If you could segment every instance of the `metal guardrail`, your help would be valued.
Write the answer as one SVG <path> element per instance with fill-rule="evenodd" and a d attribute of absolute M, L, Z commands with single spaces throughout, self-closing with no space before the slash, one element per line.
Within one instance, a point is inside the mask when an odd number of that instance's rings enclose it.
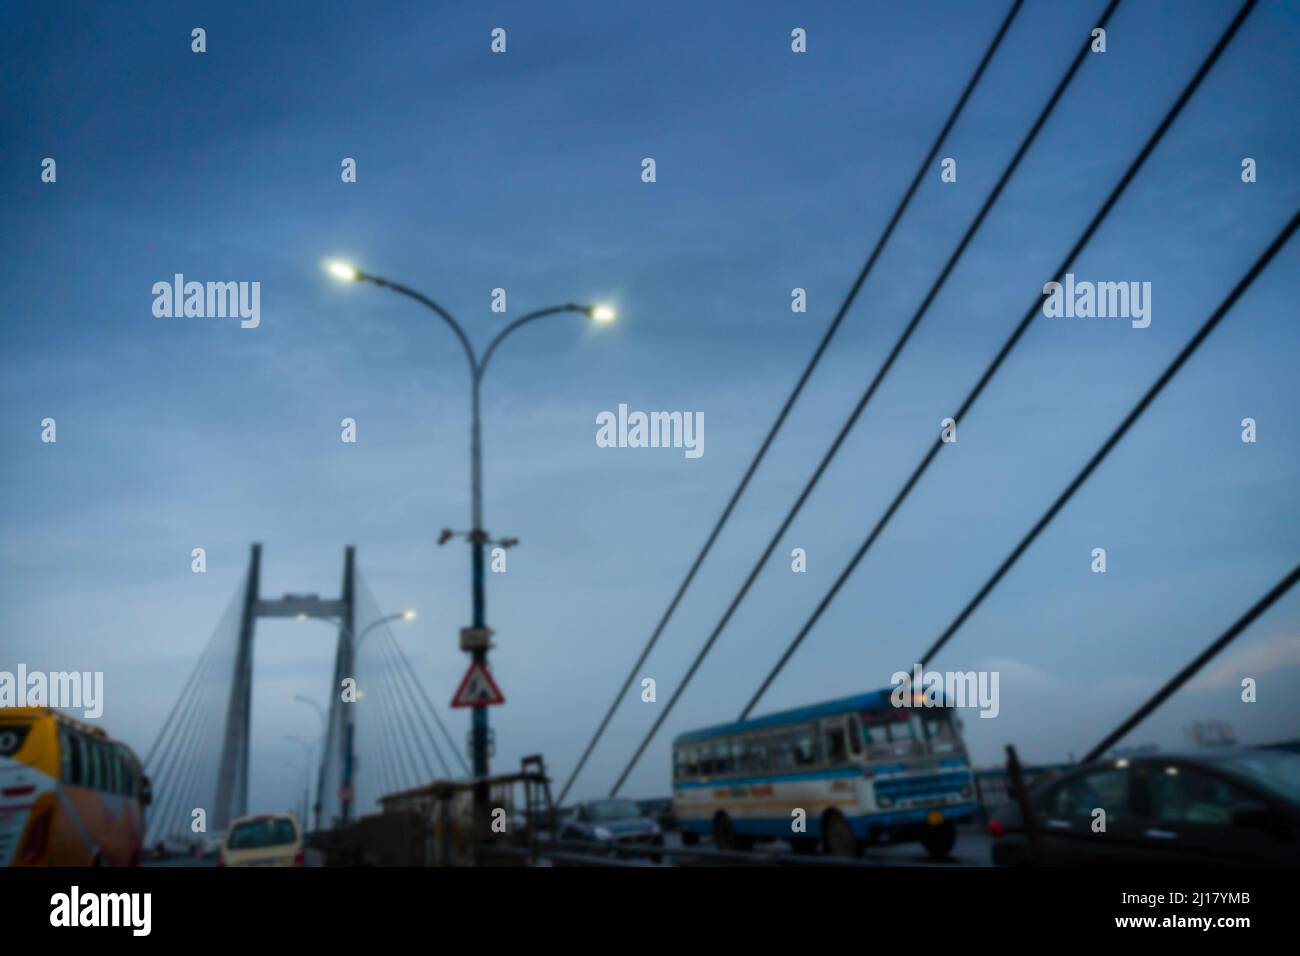
<path fill-rule="evenodd" d="M 590 853 L 582 853 L 556 849 L 549 849 L 545 844 L 534 847 L 505 845 L 499 844 L 485 844 L 480 849 L 480 855 L 512 857 L 526 864 L 534 864 L 540 857 L 562 864 L 588 866 L 602 866 L 642 868 L 655 866 L 648 860 L 622 859 L 596 856 Z"/>
<path fill-rule="evenodd" d="M 674 847 L 640 844 L 613 847 L 608 845 L 570 841 L 540 841 L 530 846 L 516 846 L 488 843 L 480 847 L 480 853 L 510 856 L 531 862 L 544 858 L 573 865 L 610 866 L 653 866 L 653 856 L 665 860 L 683 860 L 695 865 L 784 866 L 841 868 L 870 868 L 907 865 L 902 862 L 871 857 L 851 858 L 763 850 L 745 851 L 730 851 L 699 847 Z"/>

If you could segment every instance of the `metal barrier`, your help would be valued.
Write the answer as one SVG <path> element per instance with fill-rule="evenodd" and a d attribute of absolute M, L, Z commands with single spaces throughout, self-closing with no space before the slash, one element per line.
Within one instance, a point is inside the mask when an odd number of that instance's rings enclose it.
<path fill-rule="evenodd" d="M 486 843 L 480 847 L 480 857 L 497 855 L 523 861 L 529 866 L 544 858 L 570 865 L 611 866 L 654 866 L 653 858 L 657 857 L 664 861 L 687 861 L 687 865 L 789 866 L 808 867 L 848 868 L 907 866 L 906 862 L 873 858 L 846 858 L 822 855 L 808 855 L 777 851 L 730 851 L 697 847 L 671 847 L 641 844 L 613 847 L 605 845 L 572 841 L 539 841 L 529 846 L 516 846 Z"/>

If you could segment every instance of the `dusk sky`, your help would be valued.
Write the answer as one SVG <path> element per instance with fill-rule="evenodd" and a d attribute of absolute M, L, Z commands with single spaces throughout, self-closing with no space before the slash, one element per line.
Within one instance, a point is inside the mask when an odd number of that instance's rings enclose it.
<path fill-rule="evenodd" d="M 104 727 L 144 754 L 244 576 L 251 542 L 263 542 L 263 593 L 338 593 L 346 544 L 384 613 L 414 607 L 420 618 L 393 630 L 463 750 L 469 718 L 445 707 L 467 664 L 456 635 L 470 620 L 468 546 L 436 535 L 469 527 L 469 376 L 457 341 L 433 315 L 392 291 L 330 279 L 321 262 L 334 256 L 427 293 L 457 316 L 480 348 L 513 317 L 559 302 L 613 302 L 620 320 L 602 327 L 570 314 L 535 323 L 504 344 L 484 380 L 485 526 L 522 542 L 487 583 L 493 673 L 508 700 L 490 714 L 502 771 L 539 752 L 562 784 L 726 502 L 1008 9 L 1009 1 L 927 0 L 915 3 L 391 4 L 13 3 L 5 14 L 0 166 L 0 448 L 0 667 L 105 672 Z M 757 709 L 761 713 L 883 687 L 932 642 L 1300 207 L 1300 5 L 1262 1 L 1072 270 L 1080 280 L 1151 282 L 1151 327 L 1121 319 L 1039 318 Z M 1006 742 L 1042 763 L 1081 756 L 1287 573 L 1300 555 L 1299 241 L 1289 243 L 1090 481 L 938 657 L 935 668 L 1000 672 L 1000 716 L 962 715 L 974 763 L 1000 763 Z M 668 795 L 672 736 L 736 717 L 1236 13 L 1236 0 L 1125 0 L 976 238 L 750 594 L 623 790 L 632 797 Z M 958 182 L 942 184 L 937 162 L 643 673 L 658 683 L 658 704 L 643 703 L 635 684 L 571 796 L 604 795 L 667 699 L 992 187 L 1105 4 L 1028 0 L 939 156 L 957 159 Z M 1125 742 L 1180 748 L 1192 720 L 1227 720 L 1245 743 L 1286 739 L 1300 731 L 1300 593 L 1290 593 Z M 318 721 L 292 694 L 328 700 L 335 636 L 323 623 L 264 621 L 257 626 L 250 809 L 281 808 L 297 798 L 290 734 L 314 737 Z M 242 329 L 237 318 L 155 317 L 151 287 L 180 273 L 188 280 L 261 282 L 260 326 Z M 628 408 L 704 413 L 704 453 L 596 446 L 596 415 Z M 1258 680 L 1258 702 L 1240 702 L 1244 676 Z M 357 443 L 340 441 L 341 419 L 357 420 Z M 807 54 L 790 51 L 793 28 L 807 30 Z M 206 29 L 207 53 L 191 53 L 192 28 Z M 195 547 L 207 549 L 207 573 L 190 573 Z M 791 573 L 794 547 L 807 550 L 807 573 Z M 807 313 L 791 311 L 793 288 L 807 289 Z M 495 27 L 507 30 L 507 53 L 490 52 Z M 1095 547 L 1107 549 L 1107 573 L 1090 571 Z M 340 181 L 343 158 L 356 159 L 357 182 Z M 44 418 L 57 420 L 57 443 L 41 442 Z M 1258 441 L 1242 443 L 1244 417 L 1257 420 Z M 496 287 L 507 290 L 508 312 L 490 311 Z M 1244 157 L 1257 161 L 1257 182 L 1241 182 Z M 57 160 L 57 182 L 41 182 L 44 158 Z"/>

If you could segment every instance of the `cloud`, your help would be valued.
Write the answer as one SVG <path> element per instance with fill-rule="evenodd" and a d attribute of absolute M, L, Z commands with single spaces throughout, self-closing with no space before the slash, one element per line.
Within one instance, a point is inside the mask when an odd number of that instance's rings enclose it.
<path fill-rule="evenodd" d="M 1206 667 L 1186 686 L 1189 691 L 1200 691 L 1238 686 L 1242 677 L 1258 677 L 1262 674 L 1288 668 L 1300 668 L 1300 633 L 1283 633 L 1242 647 Z"/>

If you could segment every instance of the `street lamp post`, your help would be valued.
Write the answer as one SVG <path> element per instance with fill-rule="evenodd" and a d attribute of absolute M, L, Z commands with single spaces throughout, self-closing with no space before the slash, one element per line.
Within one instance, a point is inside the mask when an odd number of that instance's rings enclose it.
<path fill-rule="evenodd" d="M 310 770 L 312 762 L 312 745 L 298 736 L 292 735 L 284 735 L 283 739 L 299 744 L 304 748 L 305 763 L 302 769 L 303 777 L 302 824 L 305 828 L 308 810 Z"/>
<path fill-rule="evenodd" d="M 471 546 L 471 567 L 473 628 L 475 639 L 470 650 L 474 664 L 486 665 L 488 648 L 485 603 L 485 560 L 484 547 L 489 541 L 487 533 L 483 530 L 480 398 L 482 379 L 493 354 L 502 341 L 521 326 L 548 316 L 569 313 L 581 314 L 596 322 L 607 323 L 617 318 L 614 310 L 608 306 L 567 304 L 545 308 L 527 314 L 509 324 L 494 337 L 479 358 L 462 327 L 446 310 L 425 295 L 398 283 L 362 271 L 346 263 L 328 262 L 327 270 L 342 281 L 366 281 L 402 294 L 422 304 L 444 320 L 459 340 L 469 365 L 471 392 L 471 528 L 466 536 Z M 482 830 L 487 814 L 487 791 L 483 780 L 489 775 L 489 724 L 486 706 L 473 707 L 472 722 L 472 757 L 474 775 L 481 783 L 475 787 L 475 827 Z"/>
<path fill-rule="evenodd" d="M 351 648 L 351 654 L 355 663 L 355 656 L 366 635 L 377 627 L 395 621 L 410 621 L 416 618 L 416 611 L 409 609 L 404 611 L 382 616 L 372 621 L 362 628 L 358 635 L 354 635 L 343 619 L 329 615 L 315 615 L 304 613 L 298 615 L 299 620 L 315 619 L 325 621 L 341 628 Z M 320 829 L 323 792 L 325 780 L 325 755 L 323 751 L 320 763 L 317 799 L 314 808 L 317 820 L 317 829 Z M 353 768 L 351 764 L 351 743 L 350 738 L 345 741 L 345 755 L 342 784 L 346 787 L 350 787 Z M 310 705 L 320 714 L 323 728 L 322 735 L 323 739 L 328 736 L 328 720 L 323 709 L 311 699 L 296 694 L 294 699 Z M 350 727 L 345 720 L 345 733 L 350 733 Z"/>
<path fill-rule="evenodd" d="M 328 719 L 324 710 L 315 700 L 301 695 L 294 695 L 293 700 L 309 706 L 317 712 L 321 721 L 321 740 L 322 746 L 327 736 L 328 728 Z M 316 820 L 316 829 L 319 830 L 321 826 L 321 815 L 322 809 L 319 792 L 317 799 L 312 807 Z M 323 779 L 324 753 L 322 749 L 321 763 L 322 781 Z"/>

